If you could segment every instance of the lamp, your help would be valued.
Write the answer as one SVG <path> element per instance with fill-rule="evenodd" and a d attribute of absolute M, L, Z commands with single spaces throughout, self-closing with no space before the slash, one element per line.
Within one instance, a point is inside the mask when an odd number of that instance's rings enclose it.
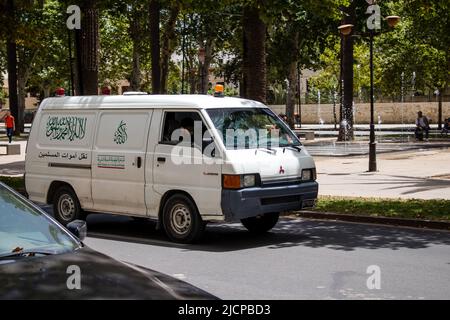
<path fill-rule="evenodd" d="M 351 34 L 349 33 L 351 33 L 354 26 L 355 25 L 349 24 L 344 24 L 346 25 L 342 25 L 338 27 L 338 29 L 342 35 L 347 36 Z"/>
<path fill-rule="evenodd" d="M 389 16 L 385 18 L 386 22 L 388 23 L 389 27 L 393 28 L 396 27 L 397 24 L 401 21 L 401 17 L 397 16 Z"/>

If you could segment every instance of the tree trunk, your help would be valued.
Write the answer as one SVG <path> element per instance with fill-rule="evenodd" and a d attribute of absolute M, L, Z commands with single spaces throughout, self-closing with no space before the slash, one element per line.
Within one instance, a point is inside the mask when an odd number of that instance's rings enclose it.
<path fill-rule="evenodd" d="M 133 7 L 132 12 L 130 24 L 130 37 L 132 40 L 133 49 L 132 47 L 132 71 L 130 79 L 130 91 L 140 91 L 141 85 L 141 80 L 140 57 L 140 45 L 141 37 L 139 25 L 140 22 L 138 12 L 139 8 Z"/>
<path fill-rule="evenodd" d="M 343 46 L 342 62 L 343 82 L 343 102 L 341 118 L 338 141 L 349 141 L 354 140 L 353 121 L 353 68 L 354 58 L 353 37 L 350 35 L 344 37 L 342 42 Z M 344 24 L 355 24 L 355 11 L 356 1 L 353 1 L 351 5 L 345 10 L 348 15 L 344 20 Z"/>
<path fill-rule="evenodd" d="M 14 117 L 16 122 L 16 129 L 15 133 L 16 135 L 20 134 L 20 127 L 18 124 L 21 120 L 19 117 L 18 99 L 17 80 L 17 47 L 14 36 L 14 32 L 8 32 L 7 43 L 7 63 L 9 98 L 9 108 L 13 117 Z M 14 5 L 13 0 L 8 0 L 5 7 L 8 16 L 10 21 L 14 21 L 15 13 Z"/>
<path fill-rule="evenodd" d="M 292 51 L 291 59 L 288 70 L 288 88 L 286 104 L 286 114 L 288 121 L 289 126 L 293 129 L 295 128 L 295 120 L 294 118 L 296 101 L 297 89 L 298 67 L 297 69 L 298 60 L 297 58 L 299 34 L 297 30 L 293 35 L 290 47 Z"/>
<path fill-rule="evenodd" d="M 133 51 L 132 68 L 132 72 L 130 82 L 130 90 L 133 91 L 140 91 L 141 83 L 141 78 L 140 59 L 140 55 L 138 47 L 136 43 L 134 41 L 133 46 Z"/>
<path fill-rule="evenodd" d="M 74 95 L 78 96 L 82 96 L 84 94 L 83 85 L 81 78 L 82 72 L 81 51 L 81 31 L 80 29 L 76 29 L 74 30 L 75 38 L 74 36 L 75 46 L 75 58 L 73 67 L 74 75 Z"/>
<path fill-rule="evenodd" d="M 209 82 L 209 69 L 213 58 L 213 54 L 215 43 L 215 39 L 208 39 L 206 40 L 205 49 L 205 60 L 203 64 L 201 64 L 200 69 L 201 82 L 200 83 L 200 88 L 199 92 L 202 94 L 207 94 L 208 90 Z"/>
<path fill-rule="evenodd" d="M 254 100 L 264 103 L 266 103 L 266 53 L 265 47 L 266 37 L 266 26 L 260 17 L 258 8 L 246 6 L 244 9 L 243 25 L 246 49 L 244 48 L 245 55 L 244 56 L 244 76 L 246 88 L 245 97 Z"/>
<path fill-rule="evenodd" d="M 19 62 L 17 75 L 18 91 L 18 117 L 19 121 L 16 121 L 16 130 L 23 133 L 24 131 L 24 122 L 23 122 L 25 106 L 27 92 L 26 91 L 26 87 L 34 60 L 38 53 L 38 49 L 31 49 L 31 52 L 26 52 L 26 48 L 21 47 L 17 50 L 18 54 Z"/>
<path fill-rule="evenodd" d="M 18 79 L 18 114 L 16 122 L 16 131 L 23 133 L 24 131 L 24 122 L 22 119 L 24 118 L 24 114 L 26 97 L 27 93 L 26 92 L 26 79 L 23 77 L 19 76 Z"/>
<path fill-rule="evenodd" d="M 99 59 L 99 26 L 98 22 L 99 14 L 95 0 L 86 1 L 82 9 L 83 14 L 81 26 L 81 78 L 83 95 L 98 95 L 98 81 Z"/>
<path fill-rule="evenodd" d="M 248 49 L 247 40 L 245 36 L 245 32 L 243 30 L 242 39 L 242 74 L 239 87 L 239 93 L 240 97 L 246 97 L 247 95 L 247 86 L 248 80 L 247 82 L 248 66 Z M 241 22 L 244 24 L 244 21 Z"/>
<path fill-rule="evenodd" d="M 152 79 L 152 94 L 161 94 L 161 75 L 160 56 L 161 52 L 160 43 L 160 27 L 159 29 L 160 21 L 160 5 L 159 0 L 151 0 L 149 8 L 150 24 L 149 29 L 150 27 L 151 57 Z"/>
<path fill-rule="evenodd" d="M 161 68 L 161 93 L 166 94 L 168 85 L 169 62 L 172 54 L 174 50 L 174 41 L 176 37 L 175 28 L 177 20 L 178 15 L 180 11 L 180 7 L 178 3 L 175 3 L 170 9 L 170 15 L 164 30 L 162 45 Z"/>
<path fill-rule="evenodd" d="M 289 67 L 288 82 L 289 82 L 287 95 L 286 108 L 286 114 L 288 121 L 289 126 L 293 129 L 295 128 L 295 119 L 294 119 L 296 100 L 296 95 L 297 67 L 297 62 L 295 61 L 290 63 Z"/>

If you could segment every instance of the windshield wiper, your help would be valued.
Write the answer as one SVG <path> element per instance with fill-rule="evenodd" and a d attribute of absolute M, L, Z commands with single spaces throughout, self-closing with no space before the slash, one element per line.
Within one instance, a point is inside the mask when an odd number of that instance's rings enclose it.
<path fill-rule="evenodd" d="M 17 257 L 33 257 L 36 255 L 52 255 L 56 253 L 52 251 L 38 250 L 25 250 L 23 251 L 13 252 L 5 254 L 0 255 L 0 259 L 5 259 Z"/>
<path fill-rule="evenodd" d="M 289 148 L 294 149 L 299 152 L 301 152 L 301 147 L 300 145 L 296 145 L 290 144 L 292 145 L 288 145 L 280 146 L 280 147 L 284 148 L 283 151 L 283 154 L 285 150 L 284 150 L 285 148 Z"/>
<path fill-rule="evenodd" d="M 273 148 L 266 146 L 268 147 L 263 147 L 259 146 L 256 150 L 255 153 L 255 155 L 257 151 L 260 150 L 261 150 L 267 153 L 272 154 L 276 154 L 277 152 L 276 150 L 272 149 Z"/>

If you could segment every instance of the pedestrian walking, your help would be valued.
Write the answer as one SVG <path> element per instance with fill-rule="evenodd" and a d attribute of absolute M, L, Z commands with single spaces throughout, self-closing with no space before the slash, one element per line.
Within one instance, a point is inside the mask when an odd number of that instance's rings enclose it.
<path fill-rule="evenodd" d="M 15 130 L 15 120 L 13 116 L 11 115 L 10 111 L 7 111 L 6 115 L 4 118 L 4 120 L 6 128 L 6 133 L 8 137 L 10 143 L 12 142 L 12 138 Z"/>

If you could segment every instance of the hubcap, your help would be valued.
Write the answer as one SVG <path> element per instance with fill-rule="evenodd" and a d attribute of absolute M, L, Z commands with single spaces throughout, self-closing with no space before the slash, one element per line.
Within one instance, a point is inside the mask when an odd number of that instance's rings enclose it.
<path fill-rule="evenodd" d="M 181 235 L 186 234 L 190 229 L 192 223 L 191 214 L 190 210 L 183 204 L 177 204 L 171 209 L 170 216 L 170 221 L 172 229 L 173 230 L 178 234 Z"/>
<path fill-rule="evenodd" d="M 68 221 L 72 220 L 74 218 L 75 214 L 75 203 L 71 196 L 66 194 L 64 194 L 59 198 L 58 203 L 58 210 L 60 215 L 63 220 Z"/>

